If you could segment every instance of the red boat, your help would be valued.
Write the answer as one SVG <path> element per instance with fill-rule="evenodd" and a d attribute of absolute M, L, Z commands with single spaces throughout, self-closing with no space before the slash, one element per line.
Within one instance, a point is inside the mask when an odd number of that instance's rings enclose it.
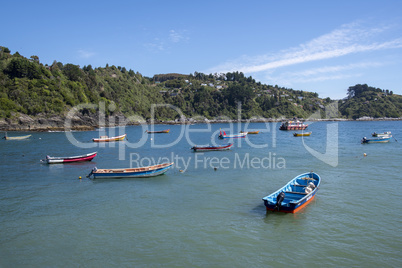
<path fill-rule="evenodd" d="M 233 143 L 232 143 L 221 146 L 207 146 L 203 147 L 199 146 L 195 146 L 191 148 L 194 152 L 201 151 L 214 151 L 229 150 L 233 145 Z"/>
<path fill-rule="evenodd" d="M 289 121 L 282 123 L 282 124 L 279 129 L 280 130 L 304 130 L 309 126 L 298 120 L 294 121 Z"/>
<path fill-rule="evenodd" d="M 47 162 L 48 164 L 61 163 L 81 162 L 86 161 L 91 161 L 97 154 L 97 152 L 92 152 L 94 153 L 85 154 L 85 155 L 66 157 L 56 157 L 46 156 L 46 159 L 40 161 L 44 162 Z"/>

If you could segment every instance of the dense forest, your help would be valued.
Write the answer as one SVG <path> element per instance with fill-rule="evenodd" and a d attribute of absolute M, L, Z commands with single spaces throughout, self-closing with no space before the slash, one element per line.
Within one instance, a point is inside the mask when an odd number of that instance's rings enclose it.
<path fill-rule="evenodd" d="M 78 104 L 105 103 L 107 115 L 139 116 L 146 120 L 151 119 L 151 104 L 168 104 L 179 108 L 186 118 L 201 117 L 212 119 L 222 118 L 237 119 L 239 102 L 242 108 L 241 119 L 260 117 L 269 118 L 292 117 L 308 118 L 311 114 L 324 111 L 326 105 L 333 102 L 330 98 L 322 99 L 315 93 L 262 84 L 240 72 L 213 74 L 196 73 L 187 75 L 181 74 L 159 74 L 152 77 L 147 77 L 121 66 L 109 66 L 94 68 L 90 65 L 81 67 L 70 63 L 64 64 L 55 60 L 51 65 L 41 63 L 39 57 L 35 55 L 27 58 L 16 52 L 12 54 L 9 48 L 0 46 L 0 119 L 12 122 L 22 115 L 33 117 L 65 116 L 70 109 Z M 356 85 L 348 89 L 348 97 L 339 101 L 339 117 L 354 119 L 364 116 L 377 117 L 402 117 L 402 97 L 391 92 L 363 85 Z M 155 112 L 155 120 L 177 120 L 180 116 L 176 111 L 167 107 L 159 107 Z M 97 113 L 95 109 L 85 113 Z"/>

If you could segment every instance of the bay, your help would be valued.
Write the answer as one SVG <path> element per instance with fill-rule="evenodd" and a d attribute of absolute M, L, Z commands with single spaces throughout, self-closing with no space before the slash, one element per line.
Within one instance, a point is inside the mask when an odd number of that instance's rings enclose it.
<path fill-rule="evenodd" d="M 0 267 L 69 267 L 73 266 L 96 267 L 153 267 L 157 266 L 176 267 L 276 267 L 280 266 L 325 267 L 353 266 L 364 267 L 401 267 L 402 236 L 399 231 L 402 226 L 400 201 L 402 152 L 401 147 L 402 121 L 348 121 L 343 122 L 312 122 L 308 129 L 313 134 L 309 137 L 293 137 L 293 132 L 279 131 L 279 123 L 169 125 L 154 125 L 156 130 L 171 128 L 169 134 L 145 134 L 146 126 L 131 126 L 123 128 L 108 128 L 97 131 L 33 133 L 29 140 L 0 141 Z M 322 184 L 313 202 L 296 214 L 267 213 L 261 198 L 276 190 L 297 175 L 312 170 L 322 176 Z M 164 175 L 152 178 L 94 180 L 86 178 L 92 168 L 120 168 L 173 161 L 176 165 Z M 228 142 L 216 139 L 221 128 L 228 133 L 237 133 L 242 130 L 260 130 L 259 134 L 236 140 L 230 151 L 194 153 L 189 149 L 194 145 L 221 144 Z M 93 161 L 85 163 L 45 165 L 39 162 L 47 155 L 56 156 L 78 155 L 98 151 Z M 391 131 L 395 139 L 386 144 L 360 144 L 361 138 L 375 132 Z M 110 136 L 127 133 L 128 141 L 103 144 L 92 143 L 91 139 L 104 133 Z M 17 132 L 8 135 L 24 135 Z"/>

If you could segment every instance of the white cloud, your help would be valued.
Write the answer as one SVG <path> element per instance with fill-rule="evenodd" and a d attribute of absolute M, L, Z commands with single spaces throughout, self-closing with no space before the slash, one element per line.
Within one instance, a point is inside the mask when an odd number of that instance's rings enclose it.
<path fill-rule="evenodd" d="M 251 57 L 243 56 L 235 61 L 228 62 L 210 69 L 210 73 L 221 72 L 240 71 L 246 73 L 256 73 L 275 69 L 281 67 L 294 65 L 308 62 L 341 57 L 349 54 L 366 52 L 371 51 L 382 50 L 402 47 L 402 38 L 379 42 L 373 42 L 372 39 L 378 39 L 379 35 L 388 29 L 388 27 L 362 28 L 358 22 L 342 26 L 338 29 L 293 48 L 280 51 L 274 55 L 263 55 L 256 57 Z"/>
<path fill-rule="evenodd" d="M 145 47 L 154 52 L 167 51 L 170 49 L 172 44 L 181 43 L 179 42 L 187 41 L 189 38 L 185 36 L 185 31 L 183 31 L 179 32 L 174 30 L 170 30 L 168 36 L 164 35 L 163 37 L 159 37 L 155 38 L 152 42 L 146 43 L 144 45 Z"/>
<path fill-rule="evenodd" d="M 170 30 L 169 37 L 169 38 L 173 43 L 177 43 L 181 41 L 181 39 L 182 41 L 184 37 L 176 31 L 174 30 Z"/>
<path fill-rule="evenodd" d="M 87 51 L 82 49 L 81 49 L 79 50 L 78 51 L 79 57 L 82 58 L 87 59 L 93 57 L 95 54 L 96 56 L 96 53 Z"/>
<path fill-rule="evenodd" d="M 144 44 L 145 47 L 150 50 L 154 52 L 158 52 L 163 51 L 166 49 L 164 41 L 159 39 L 160 38 L 155 38 L 153 42 Z"/>
<path fill-rule="evenodd" d="M 353 74 L 349 71 L 354 70 L 359 70 L 376 67 L 378 67 L 388 64 L 384 62 L 381 63 L 377 62 L 359 62 L 361 63 L 356 63 L 344 65 L 329 66 L 325 66 L 318 68 L 309 69 L 298 72 L 286 72 L 281 75 L 281 80 L 291 80 L 294 82 L 302 82 L 300 83 L 312 82 L 330 80 L 341 79 L 359 76 L 362 74 L 354 73 Z"/>

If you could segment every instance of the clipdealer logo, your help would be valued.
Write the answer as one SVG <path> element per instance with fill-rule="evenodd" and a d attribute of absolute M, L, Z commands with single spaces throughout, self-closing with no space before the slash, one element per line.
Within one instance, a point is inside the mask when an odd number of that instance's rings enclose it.
<path fill-rule="evenodd" d="M 184 138 L 191 147 L 197 144 L 191 140 L 190 133 L 199 132 L 208 133 L 212 136 L 217 136 L 220 130 L 213 131 L 210 122 L 204 117 L 198 115 L 197 120 L 201 120 L 204 124 L 203 128 L 192 128 L 187 124 L 180 124 L 180 131 L 175 140 L 167 144 L 156 144 L 145 132 L 149 127 L 154 131 L 156 114 L 157 109 L 171 109 L 176 112 L 179 118 L 177 124 L 188 120 L 179 108 L 169 104 L 155 104 L 151 105 L 151 124 L 147 124 L 145 119 L 140 116 L 135 115 L 128 117 L 118 116 L 119 127 L 115 128 L 108 128 L 109 136 L 126 134 L 126 126 L 134 124 L 139 125 L 142 129 L 142 134 L 139 140 L 132 142 L 126 139 L 124 142 L 108 143 L 103 143 L 81 142 L 76 139 L 71 131 L 74 118 L 84 109 L 99 110 L 99 136 L 105 135 L 105 128 L 115 126 L 115 117 L 109 117 L 106 121 L 106 106 L 104 102 L 97 104 L 81 104 L 74 107 L 70 110 L 65 121 L 65 133 L 70 143 L 79 148 L 114 147 L 118 147 L 119 151 L 119 160 L 126 161 L 126 149 L 129 148 L 133 149 L 140 148 L 150 140 L 151 148 L 171 148 L 176 145 Z M 199 166 L 208 166 L 217 165 L 223 168 L 227 167 L 230 160 L 231 168 L 284 168 L 286 165 L 284 160 L 275 155 L 275 153 L 270 152 L 268 156 L 260 158 L 250 157 L 249 153 L 242 156 L 235 154 L 235 160 L 223 158 L 201 159 L 196 156 L 194 158 L 195 163 Z M 335 167 L 338 165 L 338 122 L 326 124 L 326 137 L 325 152 L 323 153 L 309 146 L 302 137 L 303 146 L 312 156 L 329 165 Z M 325 106 L 325 116 L 321 115 L 321 111 L 316 112 L 307 119 L 311 125 L 318 121 L 325 119 L 338 118 L 339 113 L 337 101 Z M 229 125 L 225 130 L 229 132 L 234 133 L 237 123 L 237 129 L 247 129 L 252 120 L 248 120 L 245 124 L 241 119 L 241 103 L 238 103 L 238 116 L 237 120 L 231 120 L 223 116 L 216 119 L 218 121 L 223 119 Z M 268 132 L 272 134 L 271 147 L 276 148 L 277 127 L 277 123 L 270 124 L 268 120 L 264 120 L 264 132 Z M 255 144 L 249 139 L 243 139 L 252 148 L 260 149 L 269 147 L 266 139 L 265 143 Z M 116 107 L 113 103 L 108 105 L 107 109 L 112 113 Z M 218 145 L 215 140 L 211 140 L 213 147 Z M 243 141 L 239 140 L 237 146 L 241 147 Z M 180 159 L 180 162 L 191 161 L 192 157 L 188 160 Z M 279 160 L 273 165 L 274 160 L 267 161 L 273 159 Z M 265 118 L 259 117 L 260 121 Z"/>

